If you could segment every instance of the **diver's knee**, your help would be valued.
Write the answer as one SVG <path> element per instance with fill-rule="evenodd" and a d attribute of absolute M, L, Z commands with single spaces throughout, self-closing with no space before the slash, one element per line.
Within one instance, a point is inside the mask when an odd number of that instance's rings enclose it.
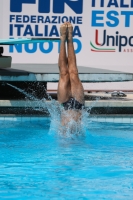
<path fill-rule="evenodd" d="M 73 72 L 69 72 L 71 82 L 77 83 L 78 81 L 79 83 L 79 79 L 78 72 L 74 71 Z"/>
<path fill-rule="evenodd" d="M 68 72 L 65 72 L 60 74 L 60 79 L 61 77 L 62 81 L 67 82 L 70 80 L 70 77 Z"/>

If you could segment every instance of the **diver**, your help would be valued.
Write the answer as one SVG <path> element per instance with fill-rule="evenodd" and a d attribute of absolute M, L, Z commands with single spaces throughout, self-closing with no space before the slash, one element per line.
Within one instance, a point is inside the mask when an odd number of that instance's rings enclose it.
<path fill-rule="evenodd" d="M 73 120 L 79 123 L 79 121 L 81 117 L 81 113 L 84 106 L 85 101 L 84 100 L 84 91 L 83 86 L 79 78 L 77 66 L 76 61 L 76 56 L 74 51 L 73 38 L 73 27 L 71 23 L 67 22 L 60 26 L 60 35 L 61 33 L 60 40 L 60 51 L 58 64 L 60 73 L 60 77 L 59 79 L 57 95 L 59 103 L 61 104 L 64 109 L 63 108 L 62 115 L 62 123 L 64 127 L 69 121 Z M 66 43 L 67 45 L 67 54 L 66 51 Z"/>

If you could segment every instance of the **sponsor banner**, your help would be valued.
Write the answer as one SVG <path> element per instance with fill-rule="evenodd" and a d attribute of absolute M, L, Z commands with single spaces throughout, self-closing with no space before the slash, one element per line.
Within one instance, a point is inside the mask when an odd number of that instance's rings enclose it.
<path fill-rule="evenodd" d="M 74 32 L 73 30 L 75 52 L 77 55 L 78 65 L 106 69 L 128 72 L 133 72 L 133 21 L 133 0 L 60 0 L 10 0 L 6 1 L 2 0 L 3 4 L 3 12 L 0 14 L 3 20 L 1 38 L 21 38 L 28 37 L 26 38 L 37 37 L 59 37 L 60 33 L 59 29 L 61 24 L 69 20 L 74 26 Z M 57 63 L 60 49 L 60 42 L 45 42 L 38 44 L 20 44 L 13 46 L 5 47 L 5 54 L 11 55 L 13 58 L 13 63 Z"/>

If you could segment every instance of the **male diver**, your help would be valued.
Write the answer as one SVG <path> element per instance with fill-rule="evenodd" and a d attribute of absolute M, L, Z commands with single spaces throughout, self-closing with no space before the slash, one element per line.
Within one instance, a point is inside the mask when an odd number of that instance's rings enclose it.
<path fill-rule="evenodd" d="M 60 51 L 58 65 L 59 65 L 60 77 L 58 85 L 58 90 L 57 94 L 59 103 L 63 106 L 62 117 L 62 125 L 64 126 L 72 120 L 79 122 L 81 115 L 82 108 L 84 107 L 84 90 L 81 82 L 78 75 L 78 71 L 76 62 L 76 58 L 74 50 L 73 39 L 73 26 L 68 22 L 67 22 L 60 26 L 60 35 L 61 33 L 60 40 Z M 67 51 L 68 57 L 66 54 L 66 43 L 67 45 Z"/>

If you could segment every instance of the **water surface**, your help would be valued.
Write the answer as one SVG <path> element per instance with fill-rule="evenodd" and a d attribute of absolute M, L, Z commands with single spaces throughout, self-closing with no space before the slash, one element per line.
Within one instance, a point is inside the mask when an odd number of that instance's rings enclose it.
<path fill-rule="evenodd" d="M 50 199 L 66 200 L 77 199 L 124 199 L 128 200 L 133 198 L 133 125 L 127 124 L 95 123 L 90 123 L 89 118 L 88 121 L 89 127 L 86 131 L 85 135 L 76 136 L 67 138 L 56 133 L 56 130 L 49 131 L 50 125 L 50 117 L 44 120 L 16 121 L 0 121 L 0 199 L 9 199 L 30 200 L 35 199 L 39 200 Z"/>

